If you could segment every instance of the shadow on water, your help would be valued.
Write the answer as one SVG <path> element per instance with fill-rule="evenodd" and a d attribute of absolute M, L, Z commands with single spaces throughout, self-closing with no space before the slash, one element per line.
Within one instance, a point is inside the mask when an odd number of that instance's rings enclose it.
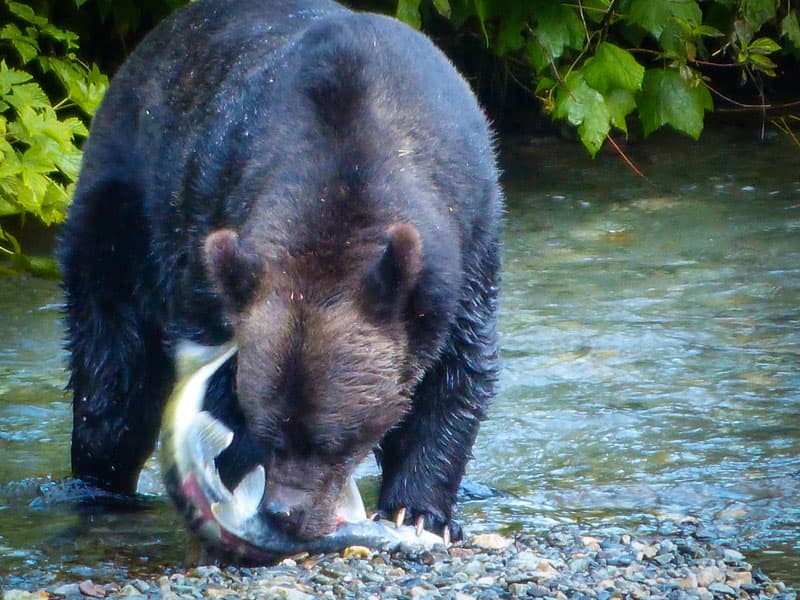
<path fill-rule="evenodd" d="M 637 179 L 615 155 L 601 155 L 592 162 L 578 146 L 556 140 L 516 141 L 503 148 L 508 209 L 501 324 L 503 355 L 501 390 L 478 440 L 468 478 L 509 493 L 499 496 L 475 495 L 462 501 L 459 512 L 471 529 L 536 530 L 555 522 L 577 521 L 649 533 L 655 515 L 674 513 L 694 516 L 716 537 L 739 545 L 763 571 L 796 587 L 800 584 L 800 205 L 800 153 L 780 138 L 764 144 L 711 132 L 698 144 L 666 137 L 626 149 L 650 179 Z M 59 575 L 103 579 L 157 572 L 184 563 L 187 535 L 161 489 L 155 462 L 148 464 L 140 488 L 144 497 L 134 506 L 94 511 L 78 510 L 69 486 L 52 486 L 68 474 L 71 413 L 65 393 L 57 284 L 29 279 L 3 279 L 0 292 L 0 586 L 36 587 Z M 374 488 L 374 469 L 366 467 L 361 484 Z"/>

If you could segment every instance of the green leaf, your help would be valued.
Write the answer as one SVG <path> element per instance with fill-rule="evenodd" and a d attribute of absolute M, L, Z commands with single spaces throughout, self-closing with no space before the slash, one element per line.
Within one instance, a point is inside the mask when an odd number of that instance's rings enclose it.
<path fill-rule="evenodd" d="M 10 12 L 22 20 L 39 28 L 48 24 L 48 20 L 45 18 L 37 15 L 31 6 L 17 2 L 6 2 L 8 8 Z"/>
<path fill-rule="evenodd" d="M 64 43 L 68 51 L 70 50 L 78 48 L 78 44 L 79 36 L 73 32 L 61 29 L 49 23 L 42 26 L 40 30 L 42 34 L 58 42 Z"/>
<path fill-rule="evenodd" d="M 16 203 L 11 200 L 17 198 L 17 192 L 15 187 L 12 191 L 7 191 L 7 190 L 4 184 L 4 180 L 0 179 L 0 218 L 12 216 L 20 214 L 23 210 Z M 11 180 L 16 183 L 16 179 Z"/>
<path fill-rule="evenodd" d="M 762 37 L 751 42 L 748 46 L 748 52 L 758 54 L 767 55 L 781 50 L 781 46 L 769 37 Z"/>
<path fill-rule="evenodd" d="M 449 19 L 451 15 L 451 9 L 449 0 L 433 0 L 434 7 L 440 15 L 444 17 Z"/>
<path fill-rule="evenodd" d="M 70 132 L 72 137 L 87 137 L 89 132 L 85 124 L 79 119 L 75 117 L 71 117 L 62 120 L 61 122 L 66 129 Z"/>
<path fill-rule="evenodd" d="M 487 0 L 474 0 L 475 13 L 478 18 L 487 48 L 489 45 L 489 35 L 487 29 L 486 24 L 490 16 L 490 5 L 487 4 Z"/>
<path fill-rule="evenodd" d="M 42 222 L 46 225 L 62 222 L 65 218 L 70 196 L 67 191 L 58 184 L 51 180 L 46 191 L 41 200 L 40 211 L 38 215 Z"/>
<path fill-rule="evenodd" d="M 419 10 L 420 0 L 398 0 L 397 10 L 395 16 L 400 20 L 417 29 L 420 29 L 421 25 L 421 18 Z"/>
<path fill-rule="evenodd" d="M 627 135 L 628 131 L 627 126 L 626 117 L 636 109 L 636 102 L 634 94 L 627 90 L 619 89 L 615 89 L 608 94 L 604 95 L 605 100 L 613 126 L 621 130 Z"/>
<path fill-rule="evenodd" d="M 51 257 L 43 257 L 29 256 L 25 254 L 18 255 L 24 260 L 23 268 L 18 270 L 24 271 L 36 277 L 52 279 L 56 280 L 61 278 L 57 261 Z"/>
<path fill-rule="evenodd" d="M 720 30 L 714 27 L 707 25 L 700 25 L 694 29 L 696 35 L 706 37 L 716 38 L 720 38 L 726 36 Z"/>
<path fill-rule="evenodd" d="M 554 0 L 544 0 L 537 3 L 535 12 L 536 24 L 533 29 L 533 37 L 535 41 L 542 49 L 547 57 L 554 60 L 559 59 L 567 48 L 582 49 L 585 39 L 585 31 L 579 15 L 575 9 Z"/>
<path fill-rule="evenodd" d="M 585 15 L 590 22 L 597 23 L 601 23 L 611 7 L 611 0 L 583 0 L 581 4 Z"/>
<path fill-rule="evenodd" d="M 12 253 L 17 254 L 21 254 L 21 248 L 16 238 L 12 235 L 7 232 L 0 226 L 0 240 L 7 243 L 11 248 Z"/>
<path fill-rule="evenodd" d="M 742 13 L 745 19 L 754 31 L 758 31 L 765 23 L 776 18 L 776 10 L 777 4 L 775 0 L 742 0 Z"/>
<path fill-rule="evenodd" d="M 56 156 L 56 165 L 61 173 L 62 173 L 71 181 L 77 180 L 80 170 L 82 155 L 81 151 L 72 144 L 69 149 L 63 151 Z"/>
<path fill-rule="evenodd" d="M 583 68 L 583 76 L 589 85 L 602 93 L 617 88 L 633 92 L 640 91 L 644 74 L 644 69 L 629 52 L 609 42 L 602 42 L 598 47 L 593 57 L 588 59 Z"/>
<path fill-rule="evenodd" d="M 39 212 L 41 201 L 47 189 L 48 183 L 48 179 L 43 175 L 31 169 L 23 167 L 21 174 L 22 185 L 19 189 L 17 197 L 17 201 L 25 212 L 36 214 Z"/>
<path fill-rule="evenodd" d="M 531 38 L 528 42 L 525 48 L 525 53 L 528 60 L 533 69 L 534 73 L 541 74 L 550 66 L 550 57 L 536 39 Z"/>
<path fill-rule="evenodd" d="M 48 147 L 50 141 L 56 145 L 51 148 L 54 157 L 61 152 L 66 152 L 71 149 L 73 136 L 73 124 L 60 121 L 54 110 L 50 108 L 36 113 L 26 110 L 20 113 L 20 120 L 24 125 L 32 138 L 36 141 L 38 146 Z"/>
<path fill-rule="evenodd" d="M 554 118 L 566 118 L 572 125 L 576 126 L 580 139 L 591 155 L 595 156 L 605 140 L 610 130 L 610 122 L 611 116 L 602 95 L 595 89 L 588 85 L 580 72 L 572 72 L 563 84 L 557 89 L 555 101 Z"/>
<path fill-rule="evenodd" d="M 631 22 L 637 24 L 652 34 L 656 39 L 660 37 L 667 23 L 677 17 L 695 24 L 700 24 L 702 20 L 702 12 L 696 0 L 631 0 L 628 18 Z"/>
<path fill-rule="evenodd" d="M 556 83 L 557 82 L 550 77 L 546 76 L 542 76 L 537 78 L 537 84 L 535 89 L 535 93 L 538 94 L 545 90 L 549 90 L 555 87 Z"/>
<path fill-rule="evenodd" d="M 29 73 L 11 68 L 8 68 L 4 60 L 0 62 L 0 95 L 4 96 L 10 92 L 13 86 L 29 81 L 32 77 Z"/>
<path fill-rule="evenodd" d="M 46 175 L 56 170 L 56 167 L 53 158 L 40 144 L 29 148 L 22 154 L 20 162 L 22 176 L 24 181 L 26 176 L 39 175 Z M 43 196 L 46 189 L 46 183 L 42 183 L 42 188 L 36 190 L 38 196 Z"/>
<path fill-rule="evenodd" d="M 13 87 L 10 94 L 4 95 L 3 99 L 9 104 L 13 106 L 18 112 L 27 107 L 32 108 L 45 108 L 51 106 L 49 99 L 38 83 L 32 82 L 16 85 Z"/>
<path fill-rule="evenodd" d="M 528 15 L 522 3 L 516 3 L 501 15 L 494 48 L 497 54 L 501 56 L 518 50 L 524 46 L 525 42 L 522 31 L 528 27 Z"/>
<path fill-rule="evenodd" d="M 67 91 L 67 97 L 76 104 L 88 115 L 93 115 L 100 103 L 108 86 L 108 77 L 100 72 L 96 65 L 92 65 L 92 69 L 88 71 L 81 65 L 74 62 L 58 58 L 41 57 L 40 63 L 45 71 L 54 73 Z"/>
<path fill-rule="evenodd" d="M 789 40 L 796 49 L 800 49 L 800 25 L 798 22 L 797 12 L 792 11 L 781 21 L 781 35 Z"/>
<path fill-rule="evenodd" d="M 470 19 L 477 16 L 474 2 L 471 0 L 450 0 L 451 14 L 449 18 L 452 25 L 455 29 L 460 29 L 464 28 L 466 22 Z"/>
<path fill-rule="evenodd" d="M 686 134 L 697 140 L 703 128 L 704 110 L 713 110 L 713 102 L 709 92 L 703 85 L 692 86 L 675 70 L 650 69 L 645 72 L 642 89 L 638 102 L 639 112 L 646 136 L 666 124 Z"/>
<path fill-rule="evenodd" d="M 22 63 L 26 64 L 36 57 L 39 53 L 40 49 L 36 38 L 22 32 L 16 25 L 9 23 L 4 26 L 0 32 L 0 39 L 8 40 L 12 45 L 19 55 Z"/>
<path fill-rule="evenodd" d="M 751 54 L 749 57 L 750 64 L 760 71 L 772 77 L 776 76 L 775 70 L 777 66 L 771 59 L 766 56 L 759 54 Z"/>

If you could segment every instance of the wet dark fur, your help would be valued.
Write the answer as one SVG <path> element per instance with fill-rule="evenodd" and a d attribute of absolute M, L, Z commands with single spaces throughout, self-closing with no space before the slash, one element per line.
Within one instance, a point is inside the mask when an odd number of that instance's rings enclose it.
<path fill-rule="evenodd" d="M 164 402 L 173 382 L 173 346 L 181 338 L 212 344 L 237 336 L 240 353 L 213 378 L 205 406 L 236 431 L 236 442 L 219 460 L 224 480 L 232 484 L 259 461 L 269 467 L 263 511 L 274 515 L 293 514 L 282 526 L 306 538 L 332 529 L 332 510 L 344 478 L 374 447 L 384 473 L 378 506 L 386 515 L 406 506 L 408 521 L 425 515 L 427 527 L 438 532 L 452 520 L 452 505 L 484 410 L 493 393 L 497 371 L 496 309 L 500 196 L 488 125 L 467 86 L 426 38 L 388 18 L 350 12 L 327 0 L 203 0 L 190 5 L 149 35 L 117 75 L 94 122 L 73 207 L 63 232 L 62 249 L 74 415 L 72 458 L 74 475 L 111 490 L 134 492 L 140 468 L 154 447 Z"/>

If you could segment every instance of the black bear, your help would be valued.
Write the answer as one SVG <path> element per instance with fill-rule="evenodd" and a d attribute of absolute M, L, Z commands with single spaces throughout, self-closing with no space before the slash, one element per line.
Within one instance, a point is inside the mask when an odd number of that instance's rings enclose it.
<path fill-rule="evenodd" d="M 75 476 L 103 488 L 132 494 L 145 459 L 154 451 L 163 407 L 175 381 L 175 347 L 182 340 L 211 345 L 234 339 L 239 351 L 211 379 L 204 407 L 235 432 L 234 443 L 216 460 L 225 485 L 233 486 L 257 464 L 267 471 L 261 508 L 280 529 L 302 540 L 324 535 L 336 528 L 333 505 L 356 465 L 374 450 L 383 471 L 378 510 L 457 538 L 460 532 L 451 515 L 456 493 L 497 376 L 498 345 L 496 333 L 501 199 L 492 138 L 487 122 L 467 84 L 427 38 L 392 18 L 351 11 L 329 0 L 201 0 L 185 7 L 149 34 L 115 76 L 92 127 L 75 196 L 61 242 L 74 414 L 71 463 Z"/>

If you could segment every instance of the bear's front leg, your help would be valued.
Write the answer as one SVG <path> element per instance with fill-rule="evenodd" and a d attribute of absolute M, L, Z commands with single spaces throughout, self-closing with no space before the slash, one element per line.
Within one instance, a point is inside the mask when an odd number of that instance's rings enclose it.
<path fill-rule="evenodd" d="M 75 477 L 112 492 L 135 493 L 140 469 L 155 447 L 163 404 L 173 380 L 172 360 L 164 348 L 162 329 L 156 324 L 160 304 L 151 294 L 153 275 L 148 261 L 148 228 L 141 207 L 140 196 L 132 183 L 112 181 L 95 187 L 89 184 L 91 177 L 86 175 L 83 187 L 77 194 L 62 236 L 61 256 L 66 302 L 67 345 L 70 352 L 70 387 L 73 393 L 72 471 Z"/>
<path fill-rule="evenodd" d="M 498 347 L 496 331 L 497 290 L 494 271 L 486 284 L 472 286 L 469 301 L 462 302 L 460 314 L 451 329 L 450 338 L 437 363 L 425 376 L 415 391 L 412 410 L 400 427 L 387 433 L 377 453 L 383 477 L 378 506 L 381 516 L 425 528 L 448 539 L 459 540 L 462 536 L 461 526 L 453 520 L 453 506 L 485 410 L 493 395 L 498 373 Z"/>

